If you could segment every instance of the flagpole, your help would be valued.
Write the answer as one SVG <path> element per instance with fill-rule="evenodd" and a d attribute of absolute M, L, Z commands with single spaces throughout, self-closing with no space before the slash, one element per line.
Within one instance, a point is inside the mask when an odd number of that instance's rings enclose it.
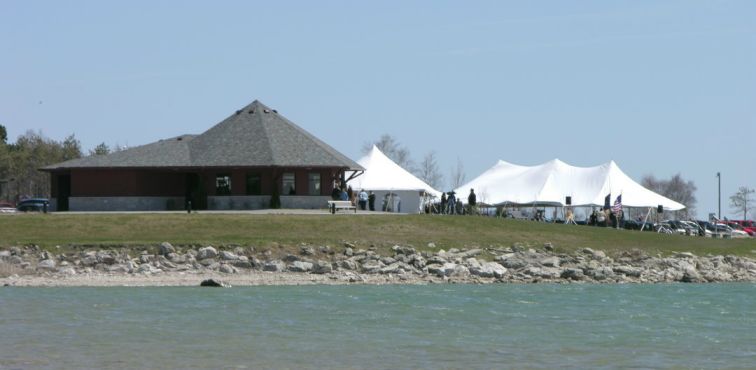
<path fill-rule="evenodd" d="M 616 220 L 616 229 L 619 230 L 620 228 L 620 212 L 623 212 L 621 199 L 622 195 L 622 191 L 617 199 L 620 199 L 620 204 L 619 202 L 620 207 L 618 210 L 617 214 L 615 216 Z"/>
<path fill-rule="evenodd" d="M 650 206 L 648 209 L 648 211 L 645 217 L 641 228 L 640 231 L 643 231 L 647 222 L 647 221 L 652 209 Z"/>

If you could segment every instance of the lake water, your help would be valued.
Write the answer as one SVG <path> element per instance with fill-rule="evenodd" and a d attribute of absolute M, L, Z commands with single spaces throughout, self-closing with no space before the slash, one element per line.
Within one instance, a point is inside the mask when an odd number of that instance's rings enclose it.
<path fill-rule="evenodd" d="M 133 288 L 0 288 L 0 368 L 114 368 L 384 369 L 431 368 L 441 369 L 560 368 L 756 368 L 756 284 L 664 285 L 497 285 L 235 287 L 230 289 L 177 287 Z"/>

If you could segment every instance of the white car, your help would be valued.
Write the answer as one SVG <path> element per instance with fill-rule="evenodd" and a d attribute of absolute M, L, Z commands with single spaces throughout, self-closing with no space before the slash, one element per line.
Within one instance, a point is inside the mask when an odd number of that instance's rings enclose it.
<path fill-rule="evenodd" d="M 702 228 L 699 224 L 693 221 L 681 221 L 682 223 L 686 225 L 693 230 L 695 230 L 697 236 L 712 237 L 712 232 L 706 228 Z"/>
<path fill-rule="evenodd" d="M 0 202 L 0 213 L 16 213 L 17 211 L 17 209 L 11 204 L 10 203 Z"/>
<path fill-rule="evenodd" d="M 716 226 L 718 230 L 724 230 L 727 235 L 728 233 L 730 238 L 748 238 L 750 237 L 746 232 L 742 230 L 734 229 L 728 225 L 720 223 L 717 223 Z"/>

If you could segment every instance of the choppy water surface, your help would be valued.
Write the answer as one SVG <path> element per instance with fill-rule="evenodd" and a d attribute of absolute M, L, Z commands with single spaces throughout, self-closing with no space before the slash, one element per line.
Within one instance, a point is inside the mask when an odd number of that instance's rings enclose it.
<path fill-rule="evenodd" d="M 0 288 L 0 368 L 319 368 L 323 369 L 484 368 L 756 368 L 756 284 L 678 285 L 484 285 L 239 287 L 230 289 L 194 288 Z"/>

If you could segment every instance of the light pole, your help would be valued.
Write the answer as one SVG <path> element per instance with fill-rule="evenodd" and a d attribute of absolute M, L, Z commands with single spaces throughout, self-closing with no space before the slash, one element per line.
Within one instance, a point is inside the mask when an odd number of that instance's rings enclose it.
<path fill-rule="evenodd" d="M 718 184 L 718 219 L 721 219 L 721 172 L 717 172 Z"/>

